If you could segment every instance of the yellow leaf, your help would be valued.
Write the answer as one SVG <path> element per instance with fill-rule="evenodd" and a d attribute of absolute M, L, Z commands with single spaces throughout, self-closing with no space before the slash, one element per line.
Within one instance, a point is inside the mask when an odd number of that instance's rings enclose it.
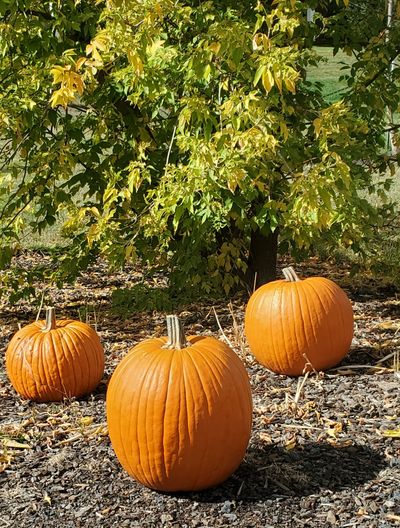
<path fill-rule="evenodd" d="M 264 432 L 260 432 L 259 435 L 260 439 L 264 442 L 270 444 L 272 444 L 272 439 L 271 435 L 268 434 Z"/>
<path fill-rule="evenodd" d="M 235 190 L 237 186 L 237 181 L 233 179 L 229 179 L 227 182 L 228 189 L 233 193 Z"/>
<path fill-rule="evenodd" d="M 98 208 L 93 206 L 89 209 L 92 214 L 97 218 L 101 218 L 99 217 L 101 216 L 99 211 Z"/>
<path fill-rule="evenodd" d="M 342 432 L 343 428 L 342 423 L 338 422 L 332 422 L 330 423 L 329 423 L 327 428 L 326 431 L 330 437 L 336 438 L 336 435 Z"/>
<path fill-rule="evenodd" d="M 271 90 L 274 85 L 274 78 L 270 70 L 265 70 L 262 75 L 262 83 L 267 93 L 271 91 Z"/>
<path fill-rule="evenodd" d="M 155 13 L 159 16 L 162 16 L 163 12 L 162 10 L 162 6 L 157 2 L 154 7 L 154 9 Z"/>
<path fill-rule="evenodd" d="M 117 197 L 118 193 L 117 189 L 113 188 L 115 187 L 109 186 L 111 187 L 107 187 L 103 195 L 103 202 L 105 203 L 109 201 L 112 203 L 114 202 Z"/>
<path fill-rule="evenodd" d="M 296 437 L 291 437 L 285 444 L 285 449 L 288 450 L 294 450 L 292 449 L 296 448 L 297 443 L 296 441 Z"/>
<path fill-rule="evenodd" d="M 101 57 L 100 51 L 102 52 L 106 51 L 109 38 L 107 34 L 103 31 L 98 34 L 86 47 L 86 56 L 92 55 L 93 59 L 98 63 L 102 64 L 103 62 L 102 55 Z"/>
<path fill-rule="evenodd" d="M 62 82 L 64 74 L 64 68 L 60 66 L 56 65 L 58 66 L 54 66 L 50 71 L 50 72 L 53 76 L 53 84 L 57 84 L 61 82 Z"/>
<path fill-rule="evenodd" d="M 8 448 L 23 449 L 29 449 L 33 448 L 28 444 L 24 443 L 21 443 L 9 438 L 6 438 L 2 440 L 3 447 L 4 446 Z"/>
<path fill-rule="evenodd" d="M 316 137 L 318 137 L 319 136 L 322 125 L 322 121 L 321 118 L 316 118 L 315 120 L 314 118 L 313 124 L 315 132 Z"/>
<path fill-rule="evenodd" d="M 47 503 L 47 504 L 51 505 L 51 499 L 47 492 L 44 492 L 43 497 L 43 502 Z"/>
<path fill-rule="evenodd" d="M 252 45 L 253 43 L 253 49 L 256 50 L 262 47 L 265 51 L 269 50 L 271 47 L 271 41 L 268 37 L 268 36 L 262 33 L 257 33 L 253 38 Z"/>
<path fill-rule="evenodd" d="M 286 78 L 284 79 L 285 85 L 288 91 L 294 94 L 295 94 L 296 90 L 295 82 L 290 78 Z"/>
<path fill-rule="evenodd" d="M 77 92 L 78 90 L 79 95 L 82 95 L 84 90 L 84 84 L 82 79 L 80 75 L 72 72 L 71 75 L 74 89 L 75 88 Z"/>
<path fill-rule="evenodd" d="M 254 180 L 254 184 L 260 192 L 264 192 L 266 188 L 266 184 L 260 181 L 256 180 L 255 182 Z"/>
<path fill-rule="evenodd" d="M 268 37 L 267 35 L 263 34 L 262 39 L 262 44 L 265 51 L 268 51 L 271 47 L 271 41 Z"/>
<path fill-rule="evenodd" d="M 10 123 L 9 117 L 5 114 L 4 113 L 0 113 L 0 122 L 6 125 L 9 125 Z"/>
<path fill-rule="evenodd" d="M 76 54 L 76 50 L 73 48 L 69 48 L 71 49 L 68 49 L 63 52 L 63 56 L 66 57 L 74 57 Z"/>
<path fill-rule="evenodd" d="M 53 92 L 53 93 L 50 99 L 51 107 L 53 108 L 59 105 L 66 106 L 68 105 L 65 95 L 65 91 L 64 89 L 60 89 Z"/>
<path fill-rule="evenodd" d="M 212 42 L 208 47 L 214 54 L 218 54 L 220 50 L 221 46 L 222 45 L 218 42 Z"/>
<path fill-rule="evenodd" d="M 90 436 L 93 437 L 97 435 L 106 436 L 108 433 L 108 429 L 106 425 L 99 425 L 95 430 L 91 432 Z"/>
<path fill-rule="evenodd" d="M 284 136 L 285 142 L 288 138 L 289 134 L 287 126 L 285 122 L 284 121 L 280 121 L 280 130 L 283 136 Z"/>
<path fill-rule="evenodd" d="M 137 53 L 133 51 L 128 51 L 127 53 L 127 57 L 129 62 L 133 67 L 135 71 L 135 72 L 139 77 L 143 72 L 143 64 L 141 59 Z"/>
<path fill-rule="evenodd" d="M 156 53 L 158 49 L 162 48 L 163 45 L 165 41 L 160 39 L 157 40 L 155 40 L 149 47 L 148 45 L 147 52 L 152 55 Z"/>
<path fill-rule="evenodd" d="M 274 74 L 275 83 L 280 93 L 282 93 L 282 85 L 281 72 L 279 71 L 275 71 Z"/>
<path fill-rule="evenodd" d="M 81 57 L 76 61 L 76 65 L 75 66 L 78 71 L 82 66 L 83 65 L 84 65 L 87 60 L 85 57 Z"/>
<path fill-rule="evenodd" d="M 106 40 L 103 36 L 99 35 L 92 41 L 92 45 L 97 49 L 101 51 L 105 51 L 106 49 Z"/>
<path fill-rule="evenodd" d="M 128 259 L 135 260 L 136 258 L 136 249 L 134 245 L 129 244 L 129 245 L 126 246 L 125 251 L 125 256 L 126 260 L 130 260 Z"/>
<path fill-rule="evenodd" d="M 400 438 L 400 429 L 396 429 L 394 430 L 385 430 L 381 432 L 382 436 L 394 438 Z"/>
<path fill-rule="evenodd" d="M 92 56 L 96 63 L 98 63 L 102 64 L 103 62 L 102 58 L 97 48 L 95 47 L 93 47 L 92 52 Z"/>
<path fill-rule="evenodd" d="M 85 416 L 80 419 L 80 425 L 84 426 L 88 426 L 92 424 L 94 420 L 95 419 L 91 416 Z"/>
<path fill-rule="evenodd" d="M 86 236 L 88 245 L 90 249 L 93 245 L 93 242 L 98 239 L 98 230 L 99 232 L 98 225 L 96 224 L 92 224 L 89 229 Z"/>
<path fill-rule="evenodd" d="M 13 458 L 10 452 L 6 452 L 2 450 L 0 450 L 0 473 L 2 473 L 10 464 Z"/>

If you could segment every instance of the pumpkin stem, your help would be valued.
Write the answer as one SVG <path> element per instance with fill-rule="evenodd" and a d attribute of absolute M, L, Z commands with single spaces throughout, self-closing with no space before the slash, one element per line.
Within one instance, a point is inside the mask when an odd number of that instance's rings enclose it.
<path fill-rule="evenodd" d="M 50 307 L 46 308 L 46 316 L 45 325 L 42 330 L 42 331 L 46 332 L 52 330 L 56 328 L 56 324 L 55 309 L 54 307 Z"/>
<path fill-rule="evenodd" d="M 168 340 L 164 348 L 175 349 L 180 349 L 184 348 L 188 346 L 184 332 L 183 326 L 179 318 L 175 315 L 167 315 L 166 320 L 167 324 Z"/>
<path fill-rule="evenodd" d="M 282 270 L 282 272 L 286 280 L 290 282 L 299 282 L 300 280 L 293 267 L 287 267 Z"/>

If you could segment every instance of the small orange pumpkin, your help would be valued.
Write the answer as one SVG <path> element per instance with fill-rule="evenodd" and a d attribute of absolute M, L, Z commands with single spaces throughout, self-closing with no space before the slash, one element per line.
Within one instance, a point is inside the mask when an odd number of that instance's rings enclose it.
<path fill-rule="evenodd" d="M 251 351 L 259 362 L 275 373 L 297 376 L 309 370 L 325 370 L 337 365 L 346 355 L 350 347 L 353 335 L 354 320 L 352 306 L 345 292 L 331 280 L 320 277 L 312 277 L 301 281 L 292 268 L 285 268 L 283 272 L 286 280 L 279 280 L 265 284 L 255 291 L 248 302 L 245 315 L 245 333 Z"/>
<path fill-rule="evenodd" d="M 221 483 L 238 467 L 245 453 L 251 432 L 252 404 L 249 380 L 245 367 L 236 354 L 225 344 L 215 338 L 201 336 L 185 338 L 180 322 L 176 316 L 167 316 L 168 338 L 164 337 L 145 340 L 133 348 L 118 365 L 111 378 L 107 393 L 107 420 L 112 446 L 121 464 L 130 475 L 149 488 L 164 491 L 190 491 L 204 489 Z"/>
<path fill-rule="evenodd" d="M 97 386 L 103 375 L 104 369 L 104 355 L 102 346 L 95 330 L 86 324 L 79 321 L 69 320 L 56 320 L 54 307 L 46 310 L 46 321 L 37 321 L 22 328 L 12 337 L 6 352 L 6 370 L 11 383 L 16 391 L 24 398 L 40 402 L 59 401 L 65 398 L 78 397 L 90 392 Z"/>

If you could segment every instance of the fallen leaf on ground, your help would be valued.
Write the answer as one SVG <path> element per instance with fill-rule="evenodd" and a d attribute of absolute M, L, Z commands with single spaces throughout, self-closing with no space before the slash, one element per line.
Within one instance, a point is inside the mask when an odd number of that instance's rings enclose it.
<path fill-rule="evenodd" d="M 381 432 L 382 436 L 388 437 L 399 438 L 400 438 L 400 429 L 395 429 L 397 430 L 385 430 Z"/>
<path fill-rule="evenodd" d="M 30 449 L 33 447 L 28 444 L 21 443 L 9 438 L 4 438 L 3 440 L 2 438 L 2 443 L 5 447 L 19 449 Z"/>

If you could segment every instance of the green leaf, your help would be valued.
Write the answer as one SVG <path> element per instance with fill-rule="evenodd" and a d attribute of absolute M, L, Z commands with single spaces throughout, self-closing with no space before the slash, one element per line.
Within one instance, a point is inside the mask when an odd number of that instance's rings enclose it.
<path fill-rule="evenodd" d="M 256 71 L 253 82 L 254 86 L 256 86 L 264 73 L 265 72 L 267 67 L 265 65 L 261 65 Z"/>

